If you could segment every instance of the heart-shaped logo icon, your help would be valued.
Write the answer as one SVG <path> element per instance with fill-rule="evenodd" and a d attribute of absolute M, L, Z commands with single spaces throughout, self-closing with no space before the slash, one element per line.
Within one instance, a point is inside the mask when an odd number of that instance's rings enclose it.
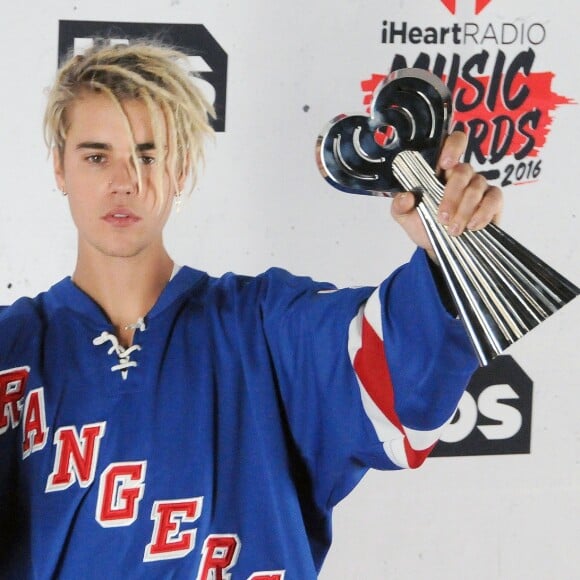
<path fill-rule="evenodd" d="M 392 172 L 392 163 L 397 154 L 404 150 L 414 150 L 420 152 L 430 166 L 434 167 L 449 126 L 452 108 L 451 93 L 441 79 L 426 70 L 415 68 L 408 68 L 395 71 L 386 77 L 373 94 L 370 114 L 339 115 L 333 119 L 318 138 L 316 148 L 317 164 L 322 175 L 332 186 L 349 193 L 382 196 L 391 196 L 403 190 Z"/>

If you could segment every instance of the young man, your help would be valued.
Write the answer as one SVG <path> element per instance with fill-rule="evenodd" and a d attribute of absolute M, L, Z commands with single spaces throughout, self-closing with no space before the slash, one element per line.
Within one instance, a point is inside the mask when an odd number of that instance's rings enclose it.
<path fill-rule="evenodd" d="M 34 299 L 23 298 L 0 313 L 0 574 L 1 578 L 159 578 L 303 580 L 316 577 L 331 542 L 331 508 L 353 488 L 368 468 L 391 469 L 420 466 L 451 416 L 477 362 L 461 324 L 443 305 L 430 247 L 409 194 L 392 201 L 393 215 L 420 247 L 410 261 L 376 288 L 338 289 L 274 269 L 254 278 L 229 274 L 217 279 L 188 267 L 177 268 L 164 247 L 162 233 L 172 205 L 200 164 L 211 110 L 180 65 L 180 55 L 164 48 L 140 44 L 98 48 L 70 60 L 59 72 L 46 109 L 46 137 L 53 150 L 56 181 L 67 197 L 78 234 L 78 258 L 73 275 Z M 454 134 L 446 140 L 440 162 L 448 180 L 439 218 L 455 233 L 483 226 L 499 214 L 502 194 L 458 160 L 465 144 L 464 136 Z"/>

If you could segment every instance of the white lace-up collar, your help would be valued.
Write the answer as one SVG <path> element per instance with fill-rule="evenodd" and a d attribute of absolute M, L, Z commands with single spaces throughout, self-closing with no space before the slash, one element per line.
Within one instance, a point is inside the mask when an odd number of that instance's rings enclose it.
<path fill-rule="evenodd" d="M 113 334 L 107 331 L 103 331 L 99 336 L 93 339 L 93 345 L 99 346 L 109 342 L 112 344 L 107 353 L 109 355 L 116 354 L 119 360 L 118 363 L 111 367 L 111 372 L 121 371 L 121 375 L 123 380 L 127 379 L 129 369 L 138 366 L 137 362 L 130 359 L 133 353 L 142 350 L 138 344 L 134 344 L 130 347 L 126 348 L 119 344 L 118 338 Z M 147 329 L 143 318 L 139 318 L 136 323 L 126 326 L 125 329 L 133 329 L 143 332 Z"/>
<path fill-rule="evenodd" d="M 121 345 L 116 335 L 104 330 L 100 335 L 93 339 L 92 343 L 96 346 L 100 346 L 108 342 L 111 344 L 107 354 L 111 355 L 115 354 L 118 358 L 118 363 L 111 367 L 112 372 L 120 371 L 123 380 L 127 379 L 129 369 L 139 366 L 136 360 L 131 360 L 131 357 L 134 353 L 142 350 L 140 345 L 135 343 L 126 348 Z M 143 316 L 134 323 L 128 325 L 124 328 L 127 330 L 131 329 L 136 331 L 143 332 L 147 329 Z M 182 267 L 178 264 L 174 263 L 172 272 L 170 278 L 170 282 L 177 274 Z"/>

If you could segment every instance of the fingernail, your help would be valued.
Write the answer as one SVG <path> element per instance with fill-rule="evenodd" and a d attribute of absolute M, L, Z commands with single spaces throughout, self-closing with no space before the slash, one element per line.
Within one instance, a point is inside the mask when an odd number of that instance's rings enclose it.
<path fill-rule="evenodd" d="M 452 167 L 455 163 L 455 161 L 453 158 L 449 157 L 444 157 L 441 161 L 441 167 L 445 169 Z"/>
<path fill-rule="evenodd" d="M 449 213 L 447 212 L 442 212 L 440 215 L 440 222 L 445 225 L 448 224 L 450 217 Z"/>
<path fill-rule="evenodd" d="M 456 236 L 459 234 L 460 230 L 460 228 L 458 224 L 457 223 L 453 223 L 450 227 L 449 225 L 449 232 L 452 236 Z"/>
<path fill-rule="evenodd" d="M 477 220 L 473 219 L 468 223 L 467 228 L 470 230 L 476 229 L 476 228 L 478 224 Z"/>

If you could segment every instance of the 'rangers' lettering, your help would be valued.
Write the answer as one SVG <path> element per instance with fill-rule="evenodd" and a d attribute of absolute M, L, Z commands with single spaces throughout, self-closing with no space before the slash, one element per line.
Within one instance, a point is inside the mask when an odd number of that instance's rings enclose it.
<path fill-rule="evenodd" d="M 46 487 L 46 492 L 62 490 L 67 488 L 77 481 L 81 487 L 88 487 L 94 479 L 100 441 L 104 435 L 106 423 L 100 422 L 82 426 L 80 438 L 74 425 L 59 428 L 54 436 L 54 443 L 57 447 L 54 468 L 48 479 Z"/>
<path fill-rule="evenodd" d="M 240 540 L 236 535 L 226 534 L 212 534 L 206 538 L 203 548 L 201 564 L 198 573 L 197 580 L 228 580 L 230 577 L 228 570 L 236 564 L 241 544 Z"/>
<path fill-rule="evenodd" d="M 23 458 L 28 457 L 31 453 L 43 449 L 48 439 L 48 429 L 46 423 L 46 418 L 44 396 L 44 389 L 43 387 L 30 391 L 25 399 L 23 427 Z"/>
<path fill-rule="evenodd" d="M 20 422 L 22 406 L 22 402 L 29 373 L 29 367 L 20 367 L 0 372 L 0 435 L 6 432 L 10 428 L 15 429 Z"/>
<path fill-rule="evenodd" d="M 154 529 L 151 541 L 145 548 L 144 561 L 177 558 L 182 557 L 193 550 L 195 543 L 196 529 L 190 529 L 180 532 L 180 524 L 194 522 L 201 516 L 203 497 L 197 497 L 188 499 L 155 501 L 152 508 L 151 519 L 155 521 Z"/>
<path fill-rule="evenodd" d="M 135 522 L 138 516 L 138 506 L 144 494 L 145 484 L 146 461 L 111 463 L 103 472 L 100 477 L 99 492 L 96 513 L 96 520 L 104 527 L 115 527 L 128 526 Z"/>

